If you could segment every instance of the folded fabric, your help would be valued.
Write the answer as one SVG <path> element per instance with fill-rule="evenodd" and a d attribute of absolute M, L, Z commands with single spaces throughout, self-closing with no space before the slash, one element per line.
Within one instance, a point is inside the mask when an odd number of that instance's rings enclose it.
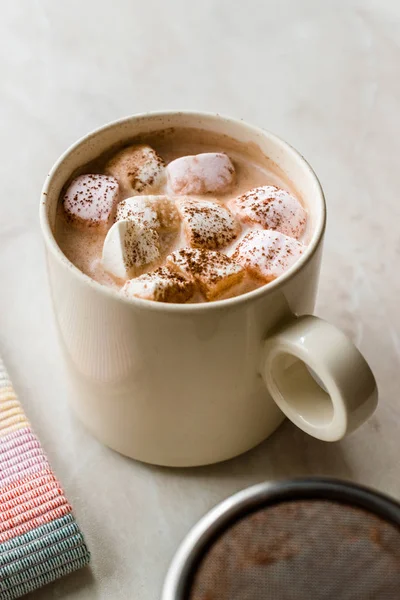
<path fill-rule="evenodd" d="M 12 600 L 39 588 L 48 583 L 88 564 L 90 555 L 81 532 L 72 515 L 72 509 L 66 498 L 59 482 L 54 474 L 38 439 L 34 434 L 14 391 L 4 365 L 0 358 L 0 600 Z"/>

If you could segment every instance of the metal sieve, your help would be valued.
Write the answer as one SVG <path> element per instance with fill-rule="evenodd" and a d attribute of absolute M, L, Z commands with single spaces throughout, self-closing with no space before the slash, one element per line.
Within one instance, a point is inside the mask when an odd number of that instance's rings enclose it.
<path fill-rule="evenodd" d="M 400 600 L 400 504 L 372 490 L 354 484 L 335 480 L 314 478 L 310 479 L 260 484 L 240 492 L 224 501 L 204 517 L 186 537 L 174 558 L 166 578 L 162 600 L 311 600 Z"/>

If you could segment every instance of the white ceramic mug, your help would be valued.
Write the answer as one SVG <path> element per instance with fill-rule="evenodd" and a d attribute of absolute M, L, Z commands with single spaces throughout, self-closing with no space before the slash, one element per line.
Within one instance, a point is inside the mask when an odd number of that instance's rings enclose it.
<path fill-rule="evenodd" d="M 270 435 L 287 415 L 300 429 L 322 440 L 335 441 L 356 428 L 371 415 L 377 404 L 376 382 L 366 361 L 348 338 L 332 325 L 311 315 L 316 297 L 326 215 L 323 192 L 316 176 L 304 159 L 290 146 L 272 134 L 238 120 L 195 112 L 164 112 L 138 115 L 112 123 L 84 137 L 65 152 L 52 169 L 43 188 L 40 215 L 46 246 L 51 292 L 61 340 L 73 382 L 71 401 L 78 416 L 97 438 L 115 450 L 145 462 L 171 466 L 193 466 L 225 460 L 252 448 Z M 57 203 L 62 187 L 75 170 L 117 143 L 127 141 L 136 136 L 175 126 L 192 127 L 227 135 L 245 144 L 255 144 L 285 172 L 306 203 L 313 233 L 306 251 L 297 263 L 280 278 L 259 289 L 231 299 L 200 304 L 174 305 L 120 297 L 114 290 L 100 285 L 81 272 L 61 253 L 53 234 Z M 314 380 L 321 381 L 326 392 Z"/>

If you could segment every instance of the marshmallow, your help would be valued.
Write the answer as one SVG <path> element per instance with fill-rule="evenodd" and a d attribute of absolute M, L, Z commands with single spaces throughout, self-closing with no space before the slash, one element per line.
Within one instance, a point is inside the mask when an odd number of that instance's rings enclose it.
<path fill-rule="evenodd" d="M 63 204 L 65 212 L 70 221 L 75 224 L 106 229 L 111 221 L 114 214 L 114 208 L 118 200 L 119 188 L 117 180 L 112 177 L 96 174 L 85 174 L 74 179 L 68 187 L 63 198 Z"/>
<path fill-rule="evenodd" d="M 123 149 L 112 158 L 108 162 L 105 167 L 105 171 L 117 179 L 124 194 L 135 195 L 139 194 L 147 190 L 159 188 L 164 181 L 165 171 L 164 161 L 149 145 L 134 145 Z"/>
<path fill-rule="evenodd" d="M 305 250 L 306 246 L 294 239 L 279 232 L 268 230 L 255 230 L 246 234 L 238 244 L 232 256 L 233 260 L 239 263 L 248 270 L 251 274 L 268 282 L 280 276 L 286 271 L 298 260 Z"/>
<path fill-rule="evenodd" d="M 147 267 L 159 259 L 160 255 L 159 246 L 159 238 L 157 232 L 153 229 L 147 229 L 134 221 L 122 220 L 115 223 L 108 232 L 103 246 L 102 261 L 103 267 L 107 272 L 120 279 L 127 279 L 141 273 L 145 267 Z"/>
<path fill-rule="evenodd" d="M 119 203 L 117 207 L 117 211 L 116 220 L 132 220 L 144 226 L 156 229 L 173 230 L 178 229 L 180 221 L 178 212 L 174 201 L 165 196 L 155 196 L 134 196 L 127 198 Z"/>
<path fill-rule="evenodd" d="M 165 267 L 161 267 L 156 270 L 126 282 L 121 291 L 123 295 L 129 298 L 135 297 L 150 300 L 161 302 L 176 303 L 183 303 L 189 300 L 193 296 L 195 289 L 194 283 L 177 273 Z"/>
<path fill-rule="evenodd" d="M 199 248 L 216 249 L 224 247 L 236 238 L 240 231 L 240 225 L 235 219 L 229 210 L 218 203 L 206 200 L 193 200 L 185 199 L 177 204 L 184 226 L 184 231 L 188 245 Z"/>
<path fill-rule="evenodd" d="M 253 189 L 235 199 L 232 203 L 232 210 L 245 222 L 257 223 L 266 229 L 276 230 L 284 234 L 298 239 L 303 233 L 307 217 L 307 213 L 298 200 L 286 191 L 274 186 L 262 186 Z"/>
<path fill-rule="evenodd" d="M 167 167 L 167 171 L 170 185 L 174 193 L 179 194 L 193 194 L 222 193 L 227 192 L 234 182 L 235 174 L 235 169 L 229 157 L 224 153 L 203 153 L 201 154 L 181 157 L 169 163 Z"/>
<path fill-rule="evenodd" d="M 235 285 L 241 282 L 244 276 L 245 272 L 244 268 L 225 255 L 219 252 L 200 249 L 183 248 L 171 254 L 167 259 L 166 263 L 170 268 L 175 270 L 186 278 L 191 279 L 197 284 L 207 300 L 212 300 Z"/>

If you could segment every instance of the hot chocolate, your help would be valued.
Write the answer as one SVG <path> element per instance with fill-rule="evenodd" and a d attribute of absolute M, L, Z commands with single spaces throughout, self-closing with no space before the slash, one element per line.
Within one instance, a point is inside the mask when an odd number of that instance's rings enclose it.
<path fill-rule="evenodd" d="M 246 147 L 227 137 L 194 129 L 169 129 L 138 139 L 121 148 L 113 148 L 92 163 L 86 165 L 67 182 L 61 194 L 57 215 L 55 235 L 61 250 L 83 272 L 100 283 L 114 288 L 126 297 L 177 303 L 207 302 L 239 295 L 264 285 L 283 274 L 302 254 L 308 241 L 307 212 L 296 191 L 276 166 L 255 147 Z"/>

